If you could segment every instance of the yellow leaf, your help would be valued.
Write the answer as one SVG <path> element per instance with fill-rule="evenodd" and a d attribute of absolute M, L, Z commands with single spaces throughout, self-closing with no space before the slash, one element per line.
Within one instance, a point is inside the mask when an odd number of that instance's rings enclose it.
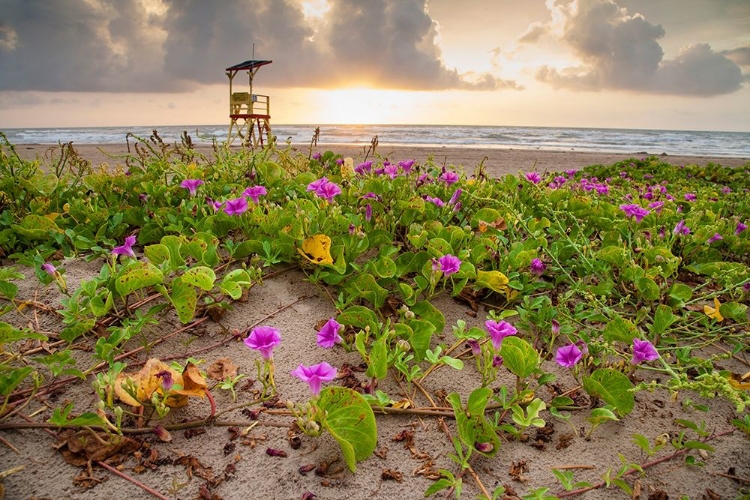
<path fill-rule="evenodd" d="M 484 288 L 488 288 L 499 293 L 505 293 L 507 290 L 507 284 L 509 283 L 509 279 L 502 273 L 496 270 L 490 271 L 485 271 L 479 270 L 477 272 L 476 285 Z"/>
<path fill-rule="evenodd" d="M 750 390 L 750 371 L 744 375 L 740 376 L 740 375 L 734 373 L 730 373 L 727 377 L 730 385 L 737 389 L 742 390 Z"/>
<path fill-rule="evenodd" d="M 122 373 L 118 376 L 115 386 L 115 393 L 122 402 L 137 407 L 150 402 L 152 396 L 155 392 L 161 395 L 165 393 L 162 385 L 163 377 L 158 375 L 166 371 L 171 375 L 174 388 L 168 391 L 168 397 L 165 402 L 167 406 L 176 408 L 188 405 L 188 396 L 205 396 L 207 384 L 200 372 L 194 364 L 188 363 L 182 374 L 178 373 L 169 366 L 155 358 L 149 359 L 139 372 L 130 375 Z M 135 387 L 135 399 L 122 385 L 129 385 L 129 379 Z"/>
<path fill-rule="evenodd" d="M 407 409 L 411 407 L 411 405 L 410 401 L 406 399 L 402 399 L 392 404 L 392 407 L 395 408 L 403 409 Z"/>
<path fill-rule="evenodd" d="M 182 378 L 180 374 L 175 371 L 166 364 L 155 358 L 150 358 L 140 371 L 134 374 L 119 373 L 115 385 L 115 393 L 121 401 L 132 406 L 142 406 L 144 402 L 149 402 L 153 393 L 156 392 L 163 394 L 162 385 L 162 377 L 157 376 L 158 373 L 166 371 L 172 376 L 172 379 L 175 384 L 182 384 Z M 136 388 L 135 398 L 128 393 L 123 386 L 130 379 Z"/>
<path fill-rule="evenodd" d="M 724 317 L 721 315 L 719 310 L 721 305 L 718 298 L 714 298 L 714 307 L 706 305 L 704 307 L 704 313 L 709 317 L 715 319 L 719 322 L 723 321 Z"/>
<path fill-rule="evenodd" d="M 319 234 L 306 238 L 303 242 L 301 248 L 297 249 L 300 254 L 301 255 L 314 264 L 326 264 L 331 265 L 334 263 L 330 253 L 331 244 L 331 240 L 326 234 Z"/>

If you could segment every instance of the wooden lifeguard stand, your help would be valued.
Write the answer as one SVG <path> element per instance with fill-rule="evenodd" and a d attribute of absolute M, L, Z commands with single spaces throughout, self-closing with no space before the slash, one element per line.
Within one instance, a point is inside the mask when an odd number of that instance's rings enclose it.
<path fill-rule="evenodd" d="M 264 133 L 265 141 L 269 140 L 271 130 L 270 123 L 270 98 L 266 95 L 253 94 L 252 88 L 254 76 L 262 66 L 273 63 L 269 60 L 249 60 L 225 69 L 229 78 L 230 118 L 227 146 L 231 145 L 236 138 L 241 138 L 244 146 L 255 148 L 264 144 Z M 247 71 L 249 79 L 249 92 L 233 92 L 233 78 L 241 71 Z"/>

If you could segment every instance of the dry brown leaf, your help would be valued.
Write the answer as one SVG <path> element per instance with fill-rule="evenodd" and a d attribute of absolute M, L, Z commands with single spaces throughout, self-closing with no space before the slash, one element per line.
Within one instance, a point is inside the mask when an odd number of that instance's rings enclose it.
<path fill-rule="evenodd" d="M 227 379 L 236 377 L 239 368 L 228 358 L 221 358 L 216 361 L 207 368 L 206 373 L 209 378 L 218 381 L 223 381 Z"/>

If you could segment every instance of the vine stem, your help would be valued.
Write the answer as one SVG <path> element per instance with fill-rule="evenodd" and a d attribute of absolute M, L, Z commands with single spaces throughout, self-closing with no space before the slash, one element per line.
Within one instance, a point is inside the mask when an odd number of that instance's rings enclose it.
<path fill-rule="evenodd" d="M 470 464 L 466 463 L 467 469 L 470 474 L 486 499 L 491 500 L 492 496 L 487 490 L 478 476 Z M 449 429 L 442 418 L 438 422 L 443 432 L 444 432 L 451 442 L 453 442 L 453 439 Z"/>
<path fill-rule="evenodd" d="M 645 470 L 659 464 L 673 459 L 687 453 L 692 450 L 687 448 L 683 448 L 671 454 L 644 464 L 640 466 L 642 470 Z M 606 486 L 606 482 L 603 481 L 588 487 L 557 494 L 557 498 L 565 498 L 574 496 L 593 490 L 601 488 Z M 736 430 L 734 429 L 729 429 L 713 435 L 705 439 L 704 443 L 732 433 Z M 637 469 L 631 468 L 621 476 L 623 477 L 639 472 Z"/>
<path fill-rule="evenodd" d="M 153 496 L 162 500 L 170 500 L 169 498 L 156 491 L 150 487 L 143 483 L 127 475 L 102 461 L 95 461 L 96 464 L 106 469 L 110 472 L 126 480 L 139 487 Z"/>

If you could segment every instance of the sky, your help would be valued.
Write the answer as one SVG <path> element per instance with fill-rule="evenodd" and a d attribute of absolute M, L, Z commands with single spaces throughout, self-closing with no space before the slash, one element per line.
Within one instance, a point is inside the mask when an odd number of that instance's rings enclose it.
<path fill-rule="evenodd" d="M 229 81 L 224 69 L 253 58 L 274 61 L 257 72 L 252 92 L 270 96 L 271 123 L 319 125 L 345 123 L 541 126 L 750 131 L 750 0 L 68 0 L 0 0 L 0 128 L 191 125 L 228 123 Z M 247 77 L 236 77 L 234 91 L 247 90 Z"/>

